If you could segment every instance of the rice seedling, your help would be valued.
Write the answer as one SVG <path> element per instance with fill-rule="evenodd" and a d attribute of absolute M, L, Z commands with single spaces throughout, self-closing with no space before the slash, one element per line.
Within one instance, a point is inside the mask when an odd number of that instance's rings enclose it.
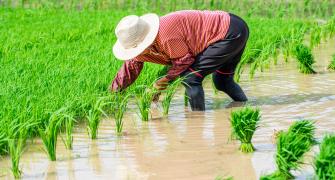
<path fill-rule="evenodd" d="M 295 49 L 294 54 L 299 63 L 299 71 L 302 73 L 307 74 L 311 74 L 316 73 L 312 66 L 315 63 L 314 58 L 312 54 L 311 49 L 306 46 L 302 44 L 299 44 L 295 46 Z"/>
<path fill-rule="evenodd" d="M 55 114 L 52 114 L 49 120 L 48 124 L 44 130 L 40 128 L 38 129 L 39 131 L 40 136 L 42 139 L 44 146 L 45 151 L 48 153 L 48 156 L 51 161 L 55 161 L 56 159 L 56 152 L 57 138 L 59 131 L 60 128 L 63 122 L 62 123 L 63 119 L 62 117 L 61 119 L 57 113 L 53 113 Z"/>
<path fill-rule="evenodd" d="M 22 173 L 19 167 L 20 161 L 21 156 L 24 150 L 25 143 L 26 139 L 26 134 L 22 134 L 17 138 L 12 139 L 8 139 L 8 146 L 9 154 L 11 158 L 11 162 L 12 166 L 11 170 L 13 174 L 13 175 L 16 179 L 21 177 L 21 173 Z"/>
<path fill-rule="evenodd" d="M 241 141 L 240 150 L 245 153 L 249 153 L 254 151 L 254 148 L 251 141 L 253 135 L 255 131 L 258 127 L 258 123 L 260 119 L 260 111 L 258 108 L 254 109 L 250 107 L 246 107 L 240 110 L 234 111 L 231 114 L 231 121 L 233 129 L 232 133 L 233 137 L 234 137 Z"/>
<path fill-rule="evenodd" d="M 294 170 L 298 169 L 303 162 L 303 155 L 310 150 L 315 143 L 316 142 L 314 138 L 315 127 L 313 122 L 306 120 L 300 120 L 302 121 L 297 121 L 292 125 L 290 126 L 289 130 L 285 132 L 281 132 L 278 136 L 277 143 L 277 151 L 275 157 L 276 161 L 277 169 L 274 173 L 260 177 L 264 180 L 269 179 L 292 179 L 295 177 L 291 174 L 290 170 Z"/>
<path fill-rule="evenodd" d="M 317 45 L 320 44 L 321 40 L 321 35 L 322 31 L 321 27 L 317 26 L 319 25 L 314 25 L 316 26 L 312 29 L 310 39 L 310 47 L 313 48 Z"/>
<path fill-rule="evenodd" d="M 315 157 L 314 164 L 315 173 L 318 179 L 322 180 L 335 179 L 335 159 L 334 161 L 335 155 L 335 134 L 331 134 L 333 135 L 326 135 L 323 140 L 319 147 L 321 149 L 320 150 L 319 154 Z"/>
<path fill-rule="evenodd" d="M 125 110 L 126 112 L 127 106 L 129 95 L 125 95 L 118 93 L 116 93 L 115 96 L 116 96 L 116 100 L 115 102 L 117 106 L 116 106 L 114 111 L 115 125 L 116 126 L 115 130 L 117 135 L 121 135 L 123 128 L 123 117 Z"/>
<path fill-rule="evenodd" d="M 184 106 L 187 107 L 188 106 L 189 98 L 186 93 L 186 90 L 184 93 Z"/>
<path fill-rule="evenodd" d="M 8 147 L 8 152 L 11 159 L 11 166 L 12 164 L 11 170 L 13 175 L 16 179 L 21 177 L 21 171 L 19 167 L 20 161 L 21 156 L 24 150 L 24 148 L 27 136 L 27 129 L 22 127 L 21 125 L 17 125 L 17 126 L 12 126 L 13 129 L 8 129 L 9 137 L 7 141 Z"/>
<path fill-rule="evenodd" d="M 165 91 L 165 95 L 162 101 L 163 113 L 163 115 L 167 116 L 168 114 L 171 102 L 172 99 L 174 95 L 175 94 L 179 84 L 182 82 L 181 78 L 180 78 L 176 80 L 169 85 L 168 86 L 166 90 Z"/>
<path fill-rule="evenodd" d="M 335 70 L 335 53 L 332 57 L 332 59 L 328 67 L 328 69 L 333 70 Z"/>
<path fill-rule="evenodd" d="M 96 139 L 97 137 L 98 132 L 98 128 L 100 123 L 102 113 L 104 113 L 102 109 L 103 105 L 104 107 L 103 98 L 99 98 L 95 103 L 91 109 L 89 110 L 87 115 L 86 116 L 87 122 L 87 127 L 88 133 L 91 139 Z"/>
<path fill-rule="evenodd" d="M 152 103 L 153 98 L 158 92 L 158 90 L 157 90 L 151 86 L 149 86 L 153 88 L 143 88 L 143 86 L 141 86 L 141 91 L 142 93 L 136 97 L 137 99 L 137 105 L 139 109 L 141 119 L 143 120 L 141 121 L 148 121 L 149 119 L 150 108 Z"/>
<path fill-rule="evenodd" d="M 73 137 L 72 132 L 73 134 L 73 128 L 75 120 L 72 115 L 64 115 L 65 131 L 65 137 L 66 135 L 64 142 L 66 148 L 68 149 L 72 149 L 73 147 Z"/>

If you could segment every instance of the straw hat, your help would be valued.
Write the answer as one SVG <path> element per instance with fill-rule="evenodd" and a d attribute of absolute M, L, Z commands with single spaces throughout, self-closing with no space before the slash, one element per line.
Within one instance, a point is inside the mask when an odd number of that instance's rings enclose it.
<path fill-rule="evenodd" d="M 142 16 L 130 15 L 125 17 L 121 19 L 115 30 L 115 35 L 116 33 L 117 40 L 113 47 L 113 52 L 115 57 L 121 60 L 128 60 L 134 58 L 140 54 L 148 47 L 153 43 L 158 33 L 159 25 L 159 15 L 151 13 L 150 14 L 146 14 Z"/>

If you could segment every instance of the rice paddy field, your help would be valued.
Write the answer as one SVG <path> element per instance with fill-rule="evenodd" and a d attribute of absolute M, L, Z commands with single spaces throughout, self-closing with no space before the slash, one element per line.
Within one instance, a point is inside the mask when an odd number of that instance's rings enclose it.
<path fill-rule="evenodd" d="M 228 179 L 335 179 L 335 152 L 334 147 L 335 115 L 335 0 L 329 0 L 193 0 L 139 1 L 129 0 L 0 0 L 0 179 Z M 245 91 L 249 99 L 247 103 L 232 102 L 228 96 L 214 89 L 209 76 L 204 82 L 207 110 L 203 112 L 191 112 L 179 80 L 173 83 L 162 93 L 158 102 L 151 102 L 154 93 L 152 83 L 166 72 L 166 67 L 147 63 L 137 81 L 122 93 L 109 93 L 109 86 L 122 63 L 113 56 L 112 47 L 116 39 L 113 31 L 121 17 L 131 14 L 141 15 L 152 11 L 160 15 L 183 9 L 222 10 L 239 15 L 249 24 L 250 37 L 244 54 L 235 74 L 235 78 Z"/>

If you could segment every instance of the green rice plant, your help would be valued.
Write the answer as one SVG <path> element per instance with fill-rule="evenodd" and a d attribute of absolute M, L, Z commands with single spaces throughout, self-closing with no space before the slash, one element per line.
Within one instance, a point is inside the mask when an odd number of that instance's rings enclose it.
<path fill-rule="evenodd" d="M 308 74 L 313 74 L 317 72 L 313 69 L 312 65 L 315 63 L 314 58 L 312 54 L 311 49 L 304 45 L 300 43 L 295 46 L 295 49 L 294 54 L 299 63 L 299 70 L 301 73 Z"/>
<path fill-rule="evenodd" d="M 53 113 L 55 114 L 52 114 L 49 120 L 49 122 L 47 126 L 44 130 L 40 128 L 39 127 L 39 132 L 40 136 L 42 139 L 44 146 L 45 151 L 48 153 L 48 156 L 51 161 L 55 161 L 56 159 L 56 153 L 57 137 L 61 126 L 63 122 L 63 118 L 60 117 L 58 113 Z"/>
<path fill-rule="evenodd" d="M 332 59 L 328 67 L 328 69 L 333 70 L 335 70 L 335 53 L 332 57 Z"/>
<path fill-rule="evenodd" d="M 323 140 L 319 147 L 321 149 L 320 150 L 319 154 L 315 157 L 314 164 L 315 173 L 318 179 L 322 180 L 335 179 L 335 134 L 331 134 L 333 135 L 326 135 Z"/>
<path fill-rule="evenodd" d="M 87 116 L 86 114 L 87 123 L 88 121 L 87 127 L 88 133 L 91 139 L 95 139 L 97 138 L 99 123 L 100 125 L 101 116 L 104 112 L 102 109 L 102 108 L 105 104 L 103 102 L 104 98 L 99 98 L 95 103 L 91 109 L 89 110 Z"/>
<path fill-rule="evenodd" d="M 295 177 L 291 174 L 290 170 L 294 170 L 298 169 L 303 162 L 303 155 L 310 150 L 315 143 L 316 142 L 314 138 L 315 131 L 315 127 L 313 122 L 306 120 L 297 121 L 290 126 L 289 130 L 285 132 L 281 132 L 278 136 L 277 143 L 277 151 L 275 157 L 276 161 L 277 169 L 274 173 L 260 177 L 264 180 L 269 179 L 292 179 Z"/>
<path fill-rule="evenodd" d="M 311 32 L 310 41 L 310 47 L 313 48 L 317 45 L 320 44 L 321 40 L 321 38 L 322 28 L 317 25 L 315 25 Z"/>
<path fill-rule="evenodd" d="M 25 145 L 28 134 L 28 128 L 32 126 L 27 123 L 19 123 L 16 125 L 12 125 L 10 129 L 8 129 L 9 138 L 7 139 L 8 141 L 8 152 L 11 159 L 11 163 L 12 165 L 11 169 L 13 176 L 17 179 L 21 177 L 21 173 L 22 173 L 19 167 L 20 161 L 21 156 L 24 150 Z M 32 125 L 34 124 L 33 122 Z"/>
<path fill-rule="evenodd" d="M 21 171 L 19 167 L 20 160 L 22 153 L 23 153 L 26 139 L 26 134 L 24 135 L 20 135 L 20 137 L 16 139 L 9 139 L 8 142 L 8 146 L 9 154 L 11 158 L 11 162 L 12 166 L 11 170 L 13 174 L 16 179 L 21 177 Z"/>
<path fill-rule="evenodd" d="M 189 98 L 187 95 L 186 90 L 184 93 L 184 106 L 187 107 L 188 106 Z"/>
<path fill-rule="evenodd" d="M 179 84 L 182 82 L 182 79 L 180 78 L 176 80 L 175 81 L 168 85 L 167 89 L 165 91 L 165 95 L 162 101 L 163 113 L 164 116 L 167 116 L 168 114 L 171 102 L 172 99 L 174 95 L 175 94 Z"/>
<path fill-rule="evenodd" d="M 116 93 L 115 96 L 116 96 L 115 101 L 116 99 L 115 104 L 116 104 L 114 112 L 115 124 L 116 128 L 115 129 L 117 135 L 121 135 L 122 134 L 123 126 L 123 117 L 125 110 L 126 112 L 128 100 L 129 96 L 129 93 L 128 95 L 124 95 L 120 93 Z"/>
<path fill-rule="evenodd" d="M 139 109 L 141 119 L 143 120 L 141 121 L 148 121 L 149 119 L 150 108 L 152 103 L 153 98 L 158 92 L 158 90 L 157 90 L 151 86 L 149 86 L 153 88 L 143 88 L 143 86 L 141 86 L 141 94 L 136 96 L 137 101 L 137 105 Z"/>
<path fill-rule="evenodd" d="M 245 108 L 235 111 L 234 110 L 231 114 L 231 121 L 233 129 L 232 134 L 234 137 L 241 141 L 240 150 L 245 153 L 249 153 L 254 151 L 254 148 L 251 141 L 253 135 L 255 131 L 258 127 L 258 123 L 260 119 L 260 111 L 258 108 L 254 109 L 250 107 L 245 107 Z"/>
<path fill-rule="evenodd" d="M 64 142 L 66 148 L 68 149 L 72 149 L 73 147 L 73 128 L 75 120 L 72 115 L 64 115 L 65 131 L 65 137 L 66 135 Z"/>

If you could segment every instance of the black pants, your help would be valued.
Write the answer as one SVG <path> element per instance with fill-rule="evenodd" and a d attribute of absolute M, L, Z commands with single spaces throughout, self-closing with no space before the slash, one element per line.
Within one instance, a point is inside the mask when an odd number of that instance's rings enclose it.
<path fill-rule="evenodd" d="M 186 95 L 188 96 L 191 107 L 193 111 L 205 111 L 204 91 L 202 86 L 202 82 L 205 77 L 210 74 L 213 74 L 213 80 L 216 88 L 221 91 L 225 92 L 228 95 L 235 101 L 247 101 L 247 98 L 240 86 L 233 79 L 235 69 L 239 62 L 244 51 L 245 46 L 247 42 L 249 34 L 249 30 L 247 25 L 240 17 L 230 14 L 230 27 L 224 39 L 212 44 L 195 57 L 195 61 L 181 76 L 185 78 L 184 83 L 186 90 Z"/>

